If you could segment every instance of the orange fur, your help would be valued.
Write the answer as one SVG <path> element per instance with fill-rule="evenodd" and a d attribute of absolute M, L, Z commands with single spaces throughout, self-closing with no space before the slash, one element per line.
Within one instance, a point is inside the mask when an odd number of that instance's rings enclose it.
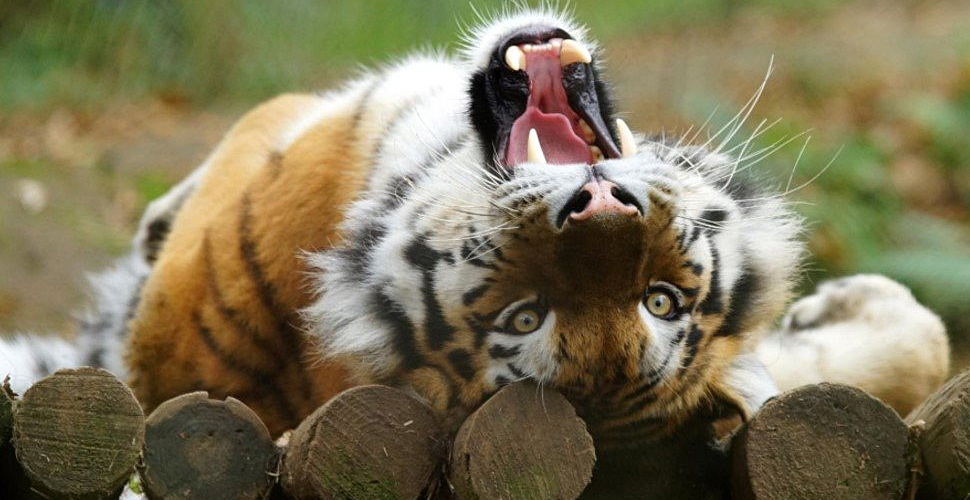
<path fill-rule="evenodd" d="M 132 322 L 128 360 L 134 374 L 132 386 L 147 410 L 178 394 L 203 389 L 215 397 L 233 395 L 254 408 L 274 434 L 297 425 L 301 418 L 348 385 L 346 371 L 335 363 L 319 364 L 309 359 L 297 310 L 311 299 L 303 281 L 306 269 L 297 251 L 325 249 L 338 239 L 337 226 L 342 220 L 342 209 L 361 189 L 366 164 L 353 156 L 364 149 L 346 146 L 354 144 L 356 102 L 350 98 L 335 99 L 327 117 L 301 135 L 285 150 L 279 152 L 280 134 L 322 99 L 306 95 L 285 95 L 263 105 L 242 118 L 215 151 L 200 186 L 178 214 L 152 274 L 143 287 L 141 302 Z"/>

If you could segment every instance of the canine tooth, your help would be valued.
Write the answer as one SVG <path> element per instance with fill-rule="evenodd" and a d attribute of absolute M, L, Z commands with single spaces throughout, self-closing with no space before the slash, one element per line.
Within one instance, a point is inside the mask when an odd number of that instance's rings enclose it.
<path fill-rule="evenodd" d="M 616 120 L 617 130 L 619 135 L 622 155 L 624 157 L 634 156 L 637 152 L 637 146 L 631 130 L 627 125 L 624 120 L 617 118 Z"/>
<path fill-rule="evenodd" d="M 587 122 L 581 119 L 580 118 L 579 125 L 581 130 L 584 136 L 585 141 L 589 144 L 593 144 L 597 140 L 594 132 Z"/>
<path fill-rule="evenodd" d="M 592 59 L 589 50 L 584 46 L 574 40 L 566 39 L 561 42 L 560 58 L 561 66 L 565 66 L 571 64 L 579 62 L 584 63 L 590 63 Z"/>
<path fill-rule="evenodd" d="M 542 164 L 547 164 L 535 129 L 530 129 L 527 145 L 527 161 L 531 163 Z"/>
<path fill-rule="evenodd" d="M 598 162 L 604 159 L 602 152 L 599 147 L 595 146 L 589 146 L 589 150 L 593 161 Z"/>
<path fill-rule="evenodd" d="M 523 70 L 526 68 L 526 57 L 523 51 L 517 46 L 513 45 L 507 48 L 505 55 L 505 62 L 508 67 L 514 71 Z"/>

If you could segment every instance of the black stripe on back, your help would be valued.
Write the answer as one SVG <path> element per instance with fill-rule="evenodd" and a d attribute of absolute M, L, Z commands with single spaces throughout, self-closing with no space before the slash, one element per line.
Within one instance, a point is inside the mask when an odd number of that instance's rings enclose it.
<path fill-rule="evenodd" d="M 252 219 L 251 215 L 252 203 L 248 192 L 242 196 L 238 226 L 240 254 L 248 276 L 255 287 L 259 298 L 263 306 L 274 319 L 283 341 L 285 350 L 291 353 L 291 359 L 300 362 L 303 358 L 301 333 L 295 329 L 288 319 L 283 307 L 276 300 L 276 295 L 270 283 L 265 277 L 262 266 L 257 257 L 256 245 L 252 238 Z M 309 380 L 304 370 L 299 370 L 301 390 L 308 399 L 312 398 L 312 388 Z"/>
<path fill-rule="evenodd" d="M 210 328 L 205 323 L 200 313 L 197 309 L 192 315 L 192 319 L 200 338 L 206 346 L 212 353 L 224 366 L 245 376 L 253 386 L 257 387 L 256 393 L 268 397 L 273 400 L 275 405 L 288 422 L 296 422 L 296 410 L 285 396 L 282 389 L 273 374 L 249 365 L 230 352 L 221 347 L 214 337 Z"/>
<path fill-rule="evenodd" d="M 252 342 L 257 348 L 270 356 L 276 366 L 281 366 L 288 357 L 285 352 L 280 350 L 278 345 L 270 340 L 249 321 L 247 321 L 239 311 L 229 306 L 226 302 L 213 266 L 210 234 L 207 230 L 203 240 L 203 259 L 209 297 L 213 298 L 216 312 L 239 333 Z"/>

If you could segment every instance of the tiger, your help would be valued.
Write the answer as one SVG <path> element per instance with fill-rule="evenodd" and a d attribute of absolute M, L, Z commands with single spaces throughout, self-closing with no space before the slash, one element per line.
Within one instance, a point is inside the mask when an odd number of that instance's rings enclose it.
<path fill-rule="evenodd" d="M 452 431 L 487 398 L 509 383 L 525 380 L 562 392 L 578 410 L 598 446 L 620 446 L 674 433 L 697 415 L 733 413 L 746 420 L 779 391 L 788 363 L 772 363 L 780 355 L 757 348 L 762 340 L 793 336 L 793 332 L 769 332 L 792 298 L 804 256 L 802 219 L 715 138 L 702 144 L 636 133 L 617 114 L 597 43 L 570 16 L 547 9 L 521 9 L 469 30 L 460 54 L 422 53 L 367 71 L 332 91 L 277 96 L 241 117 L 199 167 L 145 210 L 128 256 L 95 281 L 96 308 L 82 320 L 74 363 L 105 366 L 124 376 L 147 412 L 176 395 L 203 389 L 216 398 L 233 396 L 254 409 L 274 436 L 296 427 L 309 413 L 345 389 L 366 383 L 398 387 L 424 401 Z M 35 338 L 6 340 L 0 350 L 25 364 L 40 358 L 42 369 L 20 366 L 22 372 L 38 374 L 59 364 L 38 354 L 35 343 L 68 341 Z M 941 381 L 947 363 L 945 355 L 913 360 L 930 377 L 908 399 L 920 399 Z M 832 321 L 824 302 L 811 323 L 802 323 L 800 308 L 787 325 L 803 338 Z M 926 335 L 938 340 L 943 332 L 919 323 L 902 342 L 919 344 Z M 835 342 L 828 346 L 850 358 L 867 354 Z M 865 317 L 852 328 L 873 331 L 882 323 Z M 887 398 L 878 379 L 866 389 Z M 904 363 L 890 354 L 883 363 L 891 369 Z M 853 308 L 870 300 L 864 292 Z"/>

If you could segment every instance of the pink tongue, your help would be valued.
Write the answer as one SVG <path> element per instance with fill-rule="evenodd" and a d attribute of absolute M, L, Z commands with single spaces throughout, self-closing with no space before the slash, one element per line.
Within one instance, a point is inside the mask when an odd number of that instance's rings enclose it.
<path fill-rule="evenodd" d="M 545 114 L 535 107 L 530 106 L 514 123 L 510 134 L 506 160 L 506 164 L 515 165 L 526 162 L 527 156 L 527 142 L 530 129 L 536 129 L 546 161 L 550 164 L 561 164 L 592 163 L 588 145 L 574 133 L 568 118 L 564 115 L 559 113 Z"/>

